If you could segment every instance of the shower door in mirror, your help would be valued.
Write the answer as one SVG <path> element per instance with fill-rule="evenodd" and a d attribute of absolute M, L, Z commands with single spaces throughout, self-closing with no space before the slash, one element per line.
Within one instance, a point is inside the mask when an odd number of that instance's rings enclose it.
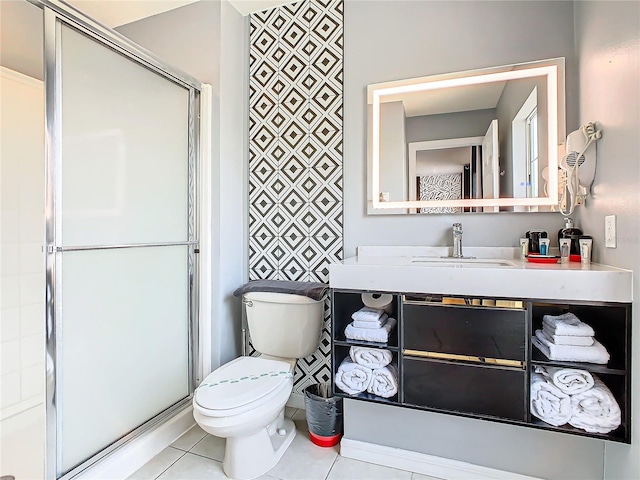
<path fill-rule="evenodd" d="M 48 15 L 48 39 L 54 30 L 56 44 L 55 61 L 47 64 L 49 75 L 47 111 L 51 144 L 48 167 L 49 218 L 47 227 L 48 259 L 48 418 L 55 417 L 55 427 L 48 431 L 48 453 L 55 456 L 55 474 L 49 457 L 48 477 L 71 477 L 134 435 L 136 430 L 188 401 L 193 388 L 195 278 L 197 242 L 195 219 L 195 127 L 197 90 L 132 57 L 127 51 Z"/>

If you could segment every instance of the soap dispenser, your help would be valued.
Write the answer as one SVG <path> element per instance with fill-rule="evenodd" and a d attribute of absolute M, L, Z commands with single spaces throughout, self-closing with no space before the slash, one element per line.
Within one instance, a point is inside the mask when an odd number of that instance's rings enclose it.
<path fill-rule="evenodd" d="M 565 227 L 559 230 L 558 235 L 558 244 L 560 244 L 560 238 L 570 238 L 571 242 L 570 253 L 579 255 L 580 253 L 579 241 L 578 240 L 582 233 L 580 229 L 574 226 L 572 218 L 567 217 L 565 220 Z"/>

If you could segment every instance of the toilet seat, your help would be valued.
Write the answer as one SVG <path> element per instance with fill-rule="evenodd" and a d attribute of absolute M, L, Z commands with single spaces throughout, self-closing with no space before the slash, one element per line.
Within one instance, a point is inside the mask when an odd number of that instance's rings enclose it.
<path fill-rule="evenodd" d="M 292 366 L 287 362 L 257 357 L 240 357 L 217 369 L 206 377 L 196 390 L 194 398 L 194 405 L 202 415 L 213 417 L 227 417 L 244 413 L 257 408 L 279 396 L 283 389 L 289 389 L 292 384 Z"/>

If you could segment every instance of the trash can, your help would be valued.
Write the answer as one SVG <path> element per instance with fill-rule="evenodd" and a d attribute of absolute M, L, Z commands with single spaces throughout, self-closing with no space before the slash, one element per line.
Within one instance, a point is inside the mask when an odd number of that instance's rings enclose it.
<path fill-rule="evenodd" d="M 311 441 L 315 444 L 322 447 L 330 447 L 336 445 L 339 441 L 342 434 L 343 422 L 343 401 L 341 397 L 331 396 L 331 383 L 322 383 L 308 386 L 304 391 L 305 397 L 305 401 L 306 417 Z"/>

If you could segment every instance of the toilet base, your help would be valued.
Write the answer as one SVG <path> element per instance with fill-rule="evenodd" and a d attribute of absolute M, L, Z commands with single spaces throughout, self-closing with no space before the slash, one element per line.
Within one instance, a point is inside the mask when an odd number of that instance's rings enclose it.
<path fill-rule="evenodd" d="M 227 438 L 223 467 L 225 474 L 229 477 L 236 480 L 250 480 L 266 473 L 276 465 L 296 435 L 295 423 L 289 419 L 285 419 L 282 411 L 276 419 L 268 426 L 251 435 Z M 277 434 L 280 429 L 285 429 L 285 435 Z"/>

